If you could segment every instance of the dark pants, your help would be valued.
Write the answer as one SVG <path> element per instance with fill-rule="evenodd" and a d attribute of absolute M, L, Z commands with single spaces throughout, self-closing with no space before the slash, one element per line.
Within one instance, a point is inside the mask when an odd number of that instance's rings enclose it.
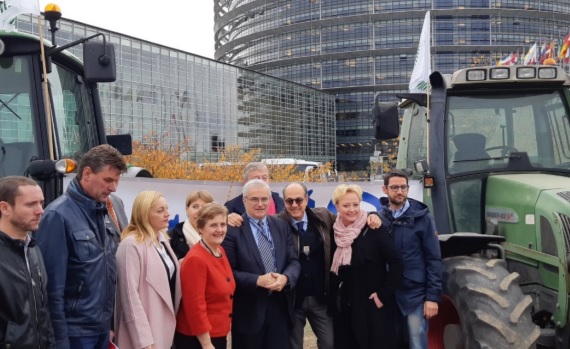
<path fill-rule="evenodd" d="M 286 301 L 284 296 L 278 293 L 274 294 L 268 298 L 265 318 L 265 322 L 259 332 L 255 333 L 243 333 L 232 331 L 232 349 L 290 349 L 290 325 Z"/>
<path fill-rule="evenodd" d="M 341 299 L 341 311 L 335 310 L 333 317 L 334 319 L 334 345 L 335 349 L 374 349 L 378 348 L 387 349 L 396 349 L 396 314 L 395 309 L 397 306 L 395 299 L 390 300 L 386 300 L 382 308 L 378 309 L 372 301 L 367 299 L 365 305 L 359 309 L 354 309 L 354 306 L 349 307 L 346 300 Z"/>
<path fill-rule="evenodd" d="M 75 349 L 108 349 L 109 343 L 109 331 L 104 335 L 89 336 L 75 337 L 69 337 L 70 348 Z"/>
<path fill-rule="evenodd" d="M 312 329 L 317 338 L 317 347 L 320 349 L 331 349 L 334 347 L 333 336 L 333 321 L 332 316 L 329 315 L 327 305 L 319 302 L 315 296 L 308 296 L 304 298 L 303 303 L 300 308 L 295 311 L 295 315 L 291 338 L 291 349 L 303 349 L 304 331 L 307 319 L 308 319 Z"/>
<path fill-rule="evenodd" d="M 176 332 L 174 338 L 174 347 L 178 349 L 203 349 L 197 337 L 195 336 L 189 336 Z M 227 337 L 212 337 L 211 341 L 215 349 L 227 349 Z"/>

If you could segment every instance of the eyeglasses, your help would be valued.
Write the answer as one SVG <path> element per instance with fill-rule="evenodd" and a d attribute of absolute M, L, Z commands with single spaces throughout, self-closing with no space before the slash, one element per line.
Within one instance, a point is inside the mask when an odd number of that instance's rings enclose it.
<path fill-rule="evenodd" d="M 294 204 L 292 203 L 297 203 L 295 204 L 300 205 L 303 203 L 304 199 L 299 197 L 297 198 L 287 198 L 284 200 L 286 204 L 290 206 Z"/>
<path fill-rule="evenodd" d="M 387 187 L 393 192 L 398 192 L 400 189 L 402 192 L 406 192 L 409 188 L 409 185 L 399 185 L 401 186 L 396 185 L 392 185 Z"/>
<path fill-rule="evenodd" d="M 262 198 L 254 197 L 246 197 L 246 199 L 252 203 L 257 205 L 258 204 L 261 202 L 262 204 L 266 204 L 269 202 L 270 198 L 268 197 L 260 197 Z"/>

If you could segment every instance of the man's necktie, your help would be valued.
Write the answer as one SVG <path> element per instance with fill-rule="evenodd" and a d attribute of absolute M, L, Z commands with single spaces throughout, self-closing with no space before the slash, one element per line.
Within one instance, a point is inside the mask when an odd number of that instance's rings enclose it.
<path fill-rule="evenodd" d="M 304 222 L 301 221 L 296 223 L 298 232 L 299 232 L 299 235 L 301 235 L 305 234 L 306 230 L 305 232 L 304 226 Z"/>
<path fill-rule="evenodd" d="M 265 227 L 262 221 L 256 221 L 257 226 L 258 248 L 260 252 L 265 269 L 266 273 L 275 272 L 276 270 L 274 258 L 274 250 L 271 242 L 268 237 L 268 232 Z"/>
<path fill-rule="evenodd" d="M 120 233 L 121 228 L 118 222 L 113 206 L 112 201 L 110 197 L 108 197 L 106 201 L 107 208 L 108 214 L 113 221 L 116 225 L 116 226 Z"/>

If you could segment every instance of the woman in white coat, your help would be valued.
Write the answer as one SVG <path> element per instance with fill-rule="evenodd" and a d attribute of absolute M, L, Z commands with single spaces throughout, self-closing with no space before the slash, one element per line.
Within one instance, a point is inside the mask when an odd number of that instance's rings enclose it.
<path fill-rule="evenodd" d="M 131 222 L 123 232 L 116 256 L 117 260 L 117 296 L 115 314 L 115 333 L 117 346 L 122 349 L 171 349 L 176 325 L 176 315 L 180 301 L 181 293 L 178 261 L 167 240 L 166 230 L 169 217 L 167 202 L 160 192 L 153 191 L 143 191 L 135 199 L 132 210 Z"/>

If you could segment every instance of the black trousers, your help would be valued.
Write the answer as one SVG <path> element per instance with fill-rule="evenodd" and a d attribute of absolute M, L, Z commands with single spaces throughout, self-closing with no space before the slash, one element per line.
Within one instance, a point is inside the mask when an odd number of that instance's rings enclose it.
<path fill-rule="evenodd" d="M 256 333 L 243 333 L 232 331 L 232 349 L 290 349 L 290 338 L 291 326 L 288 313 L 287 302 L 283 294 L 279 293 L 274 293 L 269 297 L 266 310 L 265 321 L 260 331 Z"/>
<path fill-rule="evenodd" d="M 189 336 L 176 332 L 174 338 L 174 348 L 179 349 L 203 349 L 197 337 L 195 336 Z M 216 349 L 227 349 L 227 337 L 214 337 L 210 339 Z"/>

